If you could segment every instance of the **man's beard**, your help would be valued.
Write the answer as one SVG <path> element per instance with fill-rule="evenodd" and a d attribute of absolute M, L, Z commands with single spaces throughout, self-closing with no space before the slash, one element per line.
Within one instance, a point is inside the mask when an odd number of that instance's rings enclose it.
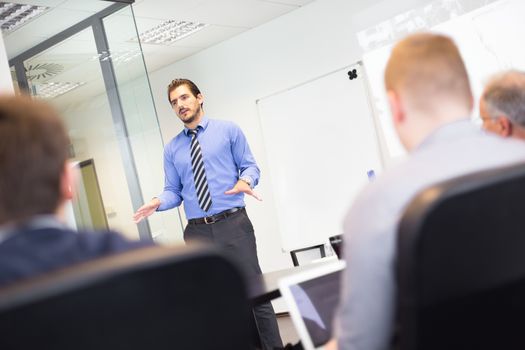
<path fill-rule="evenodd" d="M 192 115 L 188 118 L 184 120 L 183 121 L 184 124 L 190 124 L 195 121 L 200 113 L 201 109 L 202 108 L 198 108 L 194 113 L 193 115 Z"/>
<path fill-rule="evenodd" d="M 190 124 L 195 121 L 196 118 L 198 113 L 196 111 L 193 115 L 184 121 L 185 124 Z"/>

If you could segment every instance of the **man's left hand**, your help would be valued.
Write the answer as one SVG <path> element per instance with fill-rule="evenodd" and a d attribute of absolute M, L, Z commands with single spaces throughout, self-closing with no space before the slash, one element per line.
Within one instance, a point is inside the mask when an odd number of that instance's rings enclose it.
<path fill-rule="evenodd" d="M 334 338 L 332 338 L 326 345 L 325 343 L 324 349 L 327 350 L 337 350 L 338 346 L 337 345 L 337 340 Z"/>
<path fill-rule="evenodd" d="M 234 187 L 231 189 L 225 192 L 225 194 L 230 195 L 237 194 L 242 192 L 255 198 L 260 201 L 262 201 L 262 198 L 256 193 L 253 190 L 245 181 L 239 180 L 238 180 Z"/>

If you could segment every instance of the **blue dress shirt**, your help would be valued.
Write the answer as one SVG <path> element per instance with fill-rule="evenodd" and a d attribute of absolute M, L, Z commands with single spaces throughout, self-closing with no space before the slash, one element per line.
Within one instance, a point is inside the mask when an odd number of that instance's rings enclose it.
<path fill-rule="evenodd" d="M 207 180 L 213 204 L 208 212 L 205 212 L 199 207 L 191 164 L 190 150 L 191 136 L 186 128 L 167 144 L 164 151 L 164 162 L 165 184 L 163 193 L 158 196 L 161 202 L 158 211 L 162 211 L 179 206 L 184 201 L 185 216 L 189 219 L 198 218 L 216 214 L 234 207 L 244 207 L 244 193 L 229 195 L 223 193 L 228 190 L 232 189 L 240 177 L 250 177 L 252 188 L 258 183 L 260 172 L 244 135 L 240 128 L 232 122 L 210 119 L 203 117 L 197 128 L 197 138 L 200 143 Z"/>

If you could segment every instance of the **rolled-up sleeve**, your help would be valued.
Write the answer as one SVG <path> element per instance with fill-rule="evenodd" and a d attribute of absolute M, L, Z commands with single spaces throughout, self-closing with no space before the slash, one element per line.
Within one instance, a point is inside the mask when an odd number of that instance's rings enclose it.
<path fill-rule="evenodd" d="M 157 210 L 158 211 L 162 211 L 166 210 L 171 209 L 178 206 L 182 203 L 182 198 L 181 194 L 182 186 L 181 179 L 173 163 L 172 155 L 168 144 L 164 151 L 164 163 L 165 183 L 163 192 L 157 197 L 161 200 L 161 204 Z"/>
<path fill-rule="evenodd" d="M 237 125 L 233 125 L 231 132 L 231 140 L 232 154 L 235 162 L 239 171 L 239 177 L 249 177 L 252 181 L 252 187 L 254 187 L 258 184 L 260 176 L 260 170 L 256 163 L 255 159 L 252 154 L 246 138 L 243 132 Z"/>

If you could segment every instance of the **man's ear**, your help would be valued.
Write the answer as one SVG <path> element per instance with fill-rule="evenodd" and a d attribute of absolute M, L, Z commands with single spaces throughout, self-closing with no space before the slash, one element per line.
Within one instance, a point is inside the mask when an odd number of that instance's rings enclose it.
<path fill-rule="evenodd" d="M 473 96 L 471 95 L 470 94 L 469 105 L 469 111 L 472 111 L 474 107 L 475 101 Z"/>
<path fill-rule="evenodd" d="M 74 166 L 70 162 L 66 161 L 64 165 L 60 180 L 60 188 L 61 196 L 63 200 L 69 200 L 73 198 L 75 182 L 75 170 Z"/>
<path fill-rule="evenodd" d="M 390 90 L 388 91 L 387 92 L 387 96 L 388 102 L 390 106 L 392 117 L 394 125 L 398 125 L 404 122 L 405 118 L 405 114 L 404 107 L 401 101 L 399 95 L 394 91 Z"/>
<path fill-rule="evenodd" d="M 503 116 L 499 116 L 496 120 L 497 125 L 498 123 L 499 131 L 500 135 L 504 137 L 508 137 L 512 136 L 513 131 L 513 127 L 512 123 L 507 117 L 502 115 Z"/>
<path fill-rule="evenodd" d="M 201 106 L 204 101 L 204 97 L 200 92 L 196 97 L 198 102 L 199 102 L 199 103 Z"/>

